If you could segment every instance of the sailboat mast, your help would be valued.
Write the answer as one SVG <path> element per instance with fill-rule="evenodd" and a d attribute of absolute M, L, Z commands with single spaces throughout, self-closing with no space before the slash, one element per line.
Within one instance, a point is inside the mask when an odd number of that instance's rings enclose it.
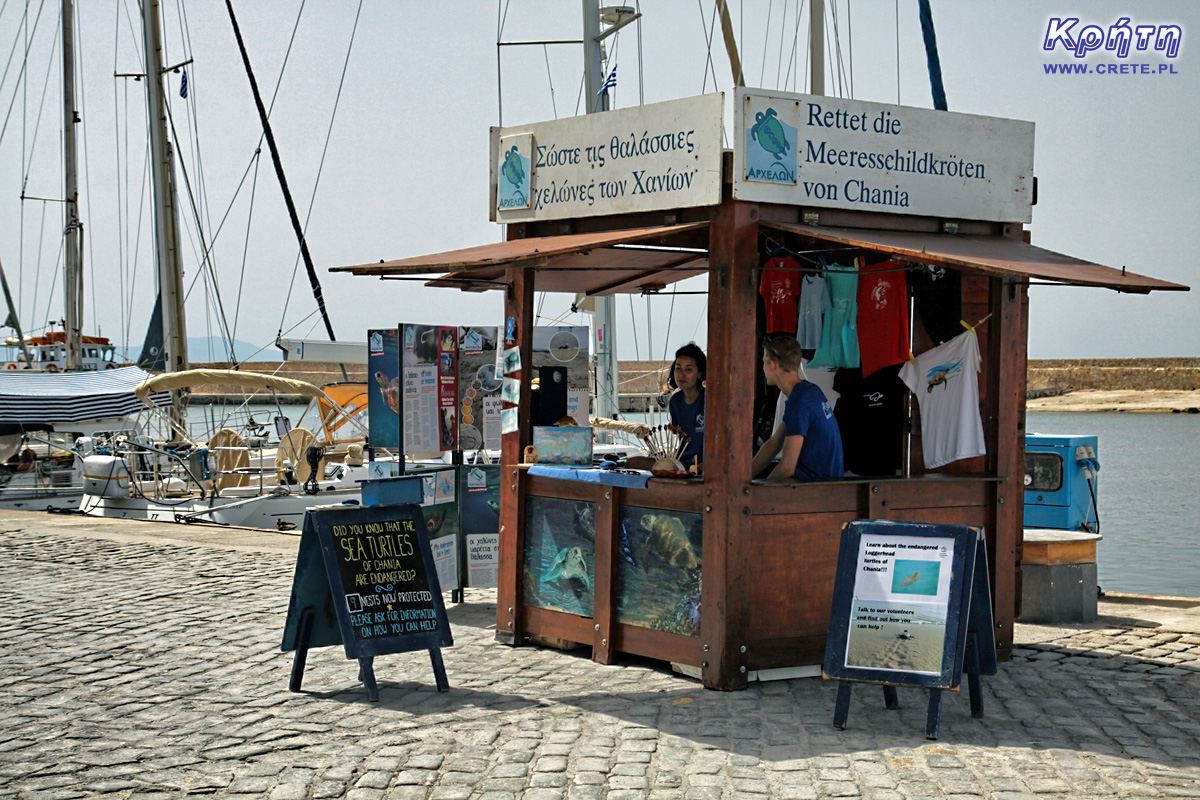
<path fill-rule="evenodd" d="M 65 271 L 64 326 L 65 349 L 64 368 L 68 370 L 82 370 L 83 281 L 82 274 L 82 228 L 78 212 L 77 151 L 75 126 L 79 122 L 75 106 L 74 44 L 74 11 L 73 0 L 62 0 L 63 112 L 63 137 L 65 217 L 64 232 Z"/>
<path fill-rule="evenodd" d="M 160 5 L 158 0 L 143 0 L 143 40 L 147 73 L 146 77 L 150 140 L 157 269 L 162 317 L 164 326 L 165 372 L 187 371 L 189 364 L 186 342 L 182 272 L 179 258 L 177 209 L 173 183 L 173 153 L 167 134 L 166 103 L 162 83 L 163 63 L 161 39 Z"/>
<path fill-rule="evenodd" d="M 810 93 L 814 95 L 825 95 L 825 64 L 824 29 L 825 7 L 824 0 L 810 0 L 810 68 L 811 84 Z"/>
<path fill-rule="evenodd" d="M 615 338 L 615 305 L 611 296 L 596 296 L 593 320 L 593 343 L 596 356 L 595 384 L 597 405 L 596 414 L 601 417 L 616 418 L 619 410 L 618 399 L 618 368 Z M 601 56 L 599 0 L 582 0 L 585 80 L 585 108 L 587 113 L 601 112 L 609 110 L 609 96 L 607 92 L 599 94 L 604 79 Z"/>

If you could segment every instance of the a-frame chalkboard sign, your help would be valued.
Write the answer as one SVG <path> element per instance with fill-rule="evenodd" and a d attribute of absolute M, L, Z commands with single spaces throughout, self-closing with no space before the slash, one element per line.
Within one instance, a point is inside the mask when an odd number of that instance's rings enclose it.
<path fill-rule="evenodd" d="M 283 652 L 296 651 L 289 689 L 299 692 L 308 648 L 343 644 L 347 657 L 359 659 L 359 675 L 372 702 L 380 698 L 372 666 L 374 656 L 428 649 L 439 692 L 449 690 L 440 648 L 453 645 L 451 633 L 420 507 L 414 504 L 310 510 L 305 515 L 282 646 Z"/>
<path fill-rule="evenodd" d="M 898 708 L 897 685 L 930 689 L 926 736 L 936 740 L 940 728 L 942 690 L 957 691 L 966 668 L 972 716 L 983 717 L 981 674 L 996 675 L 997 663 L 986 551 L 982 529 L 960 525 L 856 520 L 843 526 L 823 674 L 825 678 L 840 680 L 833 725 L 844 730 L 848 716 L 852 681 L 882 684 L 887 709 Z"/>

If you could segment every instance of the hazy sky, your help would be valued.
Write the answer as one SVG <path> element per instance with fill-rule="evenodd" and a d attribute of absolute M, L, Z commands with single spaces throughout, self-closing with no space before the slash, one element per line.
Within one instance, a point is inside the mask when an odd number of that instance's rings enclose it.
<path fill-rule="evenodd" d="M 1195 143 L 1200 120 L 1200 71 L 1188 38 L 1200 30 L 1200 6 L 1193 2 L 952 3 L 932 0 L 949 110 L 1035 121 L 1039 197 L 1031 227 L 1034 244 L 1168 280 L 1194 285 L 1200 209 L 1200 162 Z M 497 325 L 503 312 L 500 293 L 475 294 L 327 273 L 328 267 L 448 250 L 499 240 L 503 229 L 487 220 L 488 128 L 498 122 L 496 1 L 428 3 L 364 0 L 307 234 L 339 339 L 363 341 L 366 329 L 405 321 Z M 219 227 L 213 254 L 224 310 L 239 339 L 266 346 L 281 327 L 295 337 L 323 335 L 302 265 L 296 274 L 297 247 L 265 145 L 257 173 L 252 165 L 261 130 L 224 3 L 213 0 L 164 2 L 169 65 L 191 58 L 188 101 L 178 98 L 179 74 L 169 75 L 170 99 L 183 162 L 209 239 Z M 80 4 L 83 212 L 88 238 L 86 328 L 139 349 L 154 299 L 149 220 L 144 202 L 145 110 L 143 84 L 112 75 L 142 71 L 137 3 L 90 0 Z M 37 329 L 62 316 L 60 204 L 20 200 L 24 150 L 29 196 L 61 197 L 59 51 L 51 52 L 59 10 L 55 0 L 9 0 L 0 14 L 0 59 L 16 48 L 0 86 L 0 257 L 19 300 L 23 325 Z M 1034 357 L 1200 356 L 1200 292 L 1127 296 L 1099 289 L 1033 287 L 1029 354 Z M 309 206 L 358 7 L 352 0 L 307 0 L 271 117 L 285 169 L 302 217 Z M 842 61 L 857 99 L 895 103 L 924 107 L 932 107 L 915 0 L 826 0 L 838 14 Z M 1040 48 L 1051 14 L 1107 26 L 1128 15 L 1134 24 L 1176 23 L 1185 31 L 1174 75 L 1048 75 L 1043 64 L 1075 60 Z M 713 0 L 648 0 L 643 3 L 641 81 L 646 103 L 714 91 L 705 45 Z M 502 60 L 504 125 L 573 116 L 580 90 L 581 47 L 505 48 Z M 797 54 L 792 58 L 797 2 L 731 1 L 749 85 L 804 91 L 806 6 Z M 259 84 L 269 98 L 279 77 L 301 2 L 234 1 Z M 569 39 L 580 36 L 580 3 L 510 0 L 504 22 L 504 40 Z M 654 355 L 705 334 L 704 298 L 652 299 Z M 619 68 L 618 108 L 639 103 L 638 26 L 628 26 L 609 47 Z M 646 299 L 619 297 L 620 356 L 647 357 Z M 214 298 L 198 281 L 188 299 L 189 336 L 215 335 Z M 186 283 L 200 273 L 193 214 L 181 184 Z M 729 65 L 717 29 L 714 38 L 715 89 L 730 92 Z M 562 316 L 569 299 L 551 295 L 542 309 L 543 324 Z M 1152 52 L 1125 61 L 1163 63 L 1162 54 Z M 29 58 L 20 82 L 28 8 Z M 830 95 L 850 91 L 829 78 Z"/>

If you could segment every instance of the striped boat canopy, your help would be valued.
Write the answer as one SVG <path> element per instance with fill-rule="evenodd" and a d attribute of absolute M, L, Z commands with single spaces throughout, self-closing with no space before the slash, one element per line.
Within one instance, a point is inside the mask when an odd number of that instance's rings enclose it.
<path fill-rule="evenodd" d="M 55 373 L 19 371 L 0 371 L 0 422 L 24 424 L 75 423 L 94 420 L 117 418 L 137 413 L 145 407 L 135 394 L 135 387 L 154 375 L 134 366 L 108 370 Z M 149 404 L 159 407 L 170 406 L 170 392 L 159 392 L 150 397 Z"/>

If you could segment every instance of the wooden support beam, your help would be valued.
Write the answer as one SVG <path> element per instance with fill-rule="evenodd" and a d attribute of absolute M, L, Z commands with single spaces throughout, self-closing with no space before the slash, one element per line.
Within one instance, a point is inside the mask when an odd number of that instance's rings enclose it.
<path fill-rule="evenodd" d="M 519 468 L 530 431 L 530 405 L 532 365 L 532 333 L 534 310 L 534 272 L 530 269 L 511 267 L 506 270 L 505 326 L 500 331 L 498 346 L 505 347 L 507 320 L 516 320 L 516 336 L 523 368 L 519 373 L 521 388 L 518 408 L 519 430 L 502 435 L 500 501 L 500 559 L 498 577 L 497 627 L 496 640 L 506 644 L 517 645 L 522 642 L 522 579 L 524 504 L 523 476 Z"/>
<path fill-rule="evenodd" d="M 701 633 L 703 648 L 702 677 L 704 686 L 725 691 L 746 687 L 747 590 L 751 577 L 743 538 L 750 535 L 750 491 L 753 425 L 753 394 L 757 354 L 754 310 L 759 268 L 757 205 L 733 201 L 728 189 L 710 224 L 707 407 L 713 410 L 706 429 L 704 545 Z"/>

